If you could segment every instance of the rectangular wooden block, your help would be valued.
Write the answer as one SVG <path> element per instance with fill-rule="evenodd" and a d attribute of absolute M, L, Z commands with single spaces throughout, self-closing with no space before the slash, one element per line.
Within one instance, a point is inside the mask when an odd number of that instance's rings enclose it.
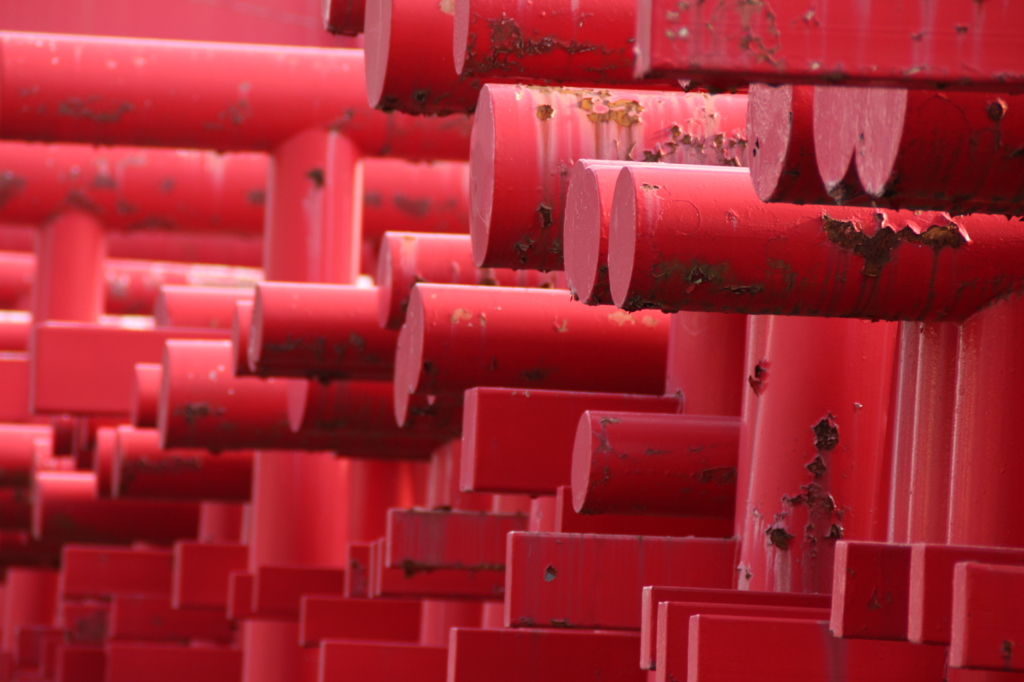
<path fill-rule="evenodd" d="M 1002 565 L 1024 565 L 1024 549 L 991 548 L 967 546 L 935 545 L 922 543 L 912 545 L 908 618 L 908 638 L 910 642 L 948 645 L 951 640 L 951 629 L 954 569 L 957 563 L 970 561 Z"/>
<path fill-rule="evenodd" d="M 299 616 L 301 596 L 309 594 L 342 596 L 344 589 L 344 569 L 295 566 L 265 566 L 259 566 L 255 574 L 253 593 L 253 613 L 249 618 L 283 620 L 298 620 Z"/>
<path fill-rule="evenodd" d="M 364 640 L 376 640 L 398 642 L 419 642 L 422 601 L 351 599 L 339 597 L 304 596 L 301 601 L 299 638 L 301 646 L 318 646 L 321 641 L 331 639 Z"/>
<path fill-rule="evenodd" d="M 833 599 L 830 626 L 834 636 L 875 639 L 906 640 L 910 581 L 911 546 L 906 544 L 839 541 L 836 548 L 832 591 Z"/>
<path fill-rule="evenodd" d="M 607 393 L 478 387 L 466 391 L 463 414 L 461 489 L 479 492 L 540 494 L 554 494 L 558 486 L 571 484 L 572 453 L 578 421 L 585 410 L 596 410 L 676 413 L 682 411 L 683 404 L 679 398 Z"/>
<path fill-rule="evenodd" d="M 646 682 L 646 673 L 637 667 L 638 636 L 634 633 L 597 632 L 530 629 L 484 629 L 452 628 L 450 636 L 447 682 L 596 682 Z"/>
<path fill-rule="evenodd" d="M 656 682 L 672 682 L 686 679 L 688 665 L 690 617 L 700 614 L 745 617 L 767 617 L 791 620 L 823 620 L 829 617 L 829 608 L 806 608 L 779 606 L 759 606 L 736 604 L 715 604 L 691 602 L 660 602 L 658 608 L 656 659 Z"/>
<path fill-rule="evenodd" d="M 697 615 L 690 620 L 687 682 L 736 682 L 740 680 L 763 682 L 835 682 L 933 682 L 943 679 L 946 662 L 946 647 L 921 645 L 893 641 L 837 638 L 830 634 L 827 621 Z"/>
<path fill-rule="evenodd" d="M 826 609 L 830 607 L 831 595 L 755 591 L 742 591 L 729 588 L 725 589 L 655 586 L 645 586 L 642 591 L 641 604 L 641 655 L 640 668 L 654 671 L 656 667 L 656 649 L 658 604 L 664 602 L 685 602 L 727 605 L 731 604 L 753 606 Z"/>
<path fill-rule="evenodd" d="M 226 609 L 228 602 L 229 578 L 231 573 L 245 570 L 248 563 L 248 546 L 239 544 L 220 544 L 189 542 L 177 542 L 173 547 L 174 557 L 172 601 L 173 608 L 215 608 Z"/>
<path fill-rule="evenodd" d="M 968 562 L 956 564 L 954 573 L 950 665 L 965 668 L 979 668 L 1024 673 L 1024 566 L 1003 566 Z"/>
<path fill-rule="evenodd" d="M 321 643 L 318 682 L 364 682 L 370 680 L 377 682 L 406 682 L 411 679 L 420 682 L 445 682 L 448 653 L 445 647 L 412 644 L 382 643 L 325 640 Z"/>
<path fill-rule="evenodd" d="M 104 597 L 116 595 L 157 596 L 169 597 L 171 590 L 172 566 L 172 554 L 170 550 L 156 549 L 131 549 L 118 547 L 67 545 L 63 551 L 60 592 L 66 598 Z"/>
<path fill-rule="evenodd" d="M 510 533 L 508 541 L 508 568 L 505 617 L 507 626 L 610 629 L 641 631 L 641 597 L 643 586 L 655 584 L 673 586 L 731 588 L 736 561 L 737 542 L 731 539 L 675 538 L 547 533 Z"/>
<path fill-rule="evenodd" d="M 506 535 L 511 531 L 526 530 L 529 517 L 521 514 L 501 514 L 478 512 L 389 509 L 387 513 L 387 525 L 385 551 L 385 567 L 412 570 L 444 568 L 470 570 L 505 570 Z"/>
<path fill-rule="evenodd" d="M 242 653 L 240 649 L 206 647 L 199 648 L 162 644 L 110 643 L 107 648 L 107 682 L 180 682 L 185 679 L 191 682 L 240 682 L 242 673 Z"/>

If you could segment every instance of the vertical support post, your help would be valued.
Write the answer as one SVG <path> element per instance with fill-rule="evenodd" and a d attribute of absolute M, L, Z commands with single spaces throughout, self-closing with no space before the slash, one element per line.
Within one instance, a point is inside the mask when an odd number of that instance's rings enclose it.
<path fill-rule="evenodd" d="M 950 496 L 947 539 L 950 544 L 1024 548 L 1024 529 L 1018 521 L 1024 513 L 1024 497 L 1020 493 L 1020 481 L 1024 479 L 1024 460 L 1020 456 L 1018 443 L 1020 423 L 1017 394 L 1024 375 L 1024 358 L 1020 354 L 1020 344 L 1024 334 L 1024 296 L 1016 294 L 972 316 L 960 327 L 954 428 L 950 480 Z"/>
<path fill-rule="evenodd" d="M 37 268 L 32 309 L 35 323 L 51 320 L 86 322 L 97 322 L 103 311 L 105 279 L 104 265 L 105 243 L 103 227 L 95 217 L 79 209 L 67 209 L 39 228 L 37 239 Z"/>
<path fill-rule="evenodd" d="M 955 394 L 956 390 L 959 326 L 952 322 L 900 322 L 895 376 L 894 380 L 890 447 L 893 467 L 888 540 L 897 543 L 929 542 L 946 543 L 947 535 Z"/>
<path fill-rule="evenodd" d="M 680 312 L 673 315 L 670 324 L 666 386 L 666 395 L 681 391 L 685 398 L 685 412 L 689 414 L 734 416 L 739 414 L 742 400 L 744 344 L 746 329 L 746 315 L 737 314 Z"/>
<path fill-rule="evenodd" d="M 6 583 L 6 598 L 4 603 L 1 652 L 12 655 L 16 642 L 17 629 L 22 626 L 35 625 L 52 626 L 56 611 L 59 571 L 51 569 L 21 568 L 11 568 L 7 570 Z"/>
<path fill-rule="evenodd" d="M 362 171 L 358 162 L 359 152 L 355 145 L 337 132 L 311 129 L 292 137 L 274 151 L 269 172 L 267 210 L 265 215 L 264 260 L 266 281 L 353 283 L 359 274 L 362 201 Z"/>
<path fill-rule="evenodd" d="M 741 546 L 739 588 L 755 590 L 826 593 L 830 590 L 835 546 L 837 539 L 880 540 L 885 538 L 889 475 L 884 449 L 896 328 L 892 324 L 830 318 L 819 319 L 773 316 L 768 321 L 765 355 L 759 377 L 760 403 L 753 443 L 748 500 Z"/>

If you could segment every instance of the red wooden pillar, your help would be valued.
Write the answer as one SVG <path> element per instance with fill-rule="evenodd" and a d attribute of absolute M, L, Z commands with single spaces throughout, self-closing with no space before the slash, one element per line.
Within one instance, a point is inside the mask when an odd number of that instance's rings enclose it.
<path fill-rule="evenodd" d="M 776 316 L 768 319 L 764 357 L 759 364 L 759 405 L 751 455 L 749 489 L 741 547 L 739 589 L 802 592 L 829 592 L 835 544 L 838 539 L 879 540 L 885 538 L 889 472 L 884 454 L 895 328 L 889 323 Z"/>
<path fill-rule="evenodd" d="M 269 179 L 264 244 L 264 266 L 266 281 L 353 283 L 359 273 L 362 191 L 361 172 L 357 172 L 359 150 L 353 142 L 337 132 L 316 128 L 299 133 L 280 145 L 273 153 Z"/>
<path fill-rule="evenodd" d="M 890 446 L 893 466 L 888 541 L 898 543 L 928 542 L 946 543 L 950 499 L 950 468 L 952 455 L 960 326 L 953 322 L 900 322 L 892 399 Z"/>
<path fill-rule="evenodd" d="M 1024 512 L 1024 497 L 1020 493 L 1020 481 L 1024 479 L 1024 463 L 1015 444 L 1020 420 L 1015 408 L 1017 387 L 1024 374 L 1024 361 L 1018 352 L 1024 334 L 1024 296 L 1016 294 L 968 318 L 960 328 L 954 415 L 947 542 L 951 544 L 1024 548 L 1024 528 L 1019 522 Z"/>
<path fill-rule="evenodd" d="M 13 653 L 16 641 L 17 629 L 22 626 L 39 625 L 47 626 L 52 625 L 56 612 L 59 573 L 57 570 L 37 568 L 11 568 L 7 570 L 6 585 L 6 597 L 3 607 L 2 646 L 0 650 L 5 654 Z"/>
<path fill-rule="evenodd" d="M 103 311 L 105 282 L 104 260 L 105 248 L 103 227 L 95 217 L 79 209 L 69 209 L 60 213 L 41 227 L 37 242 L 37 272 L 33 306 L 34 321 L 59 320 L 64 321 L 97 322 Z"/>

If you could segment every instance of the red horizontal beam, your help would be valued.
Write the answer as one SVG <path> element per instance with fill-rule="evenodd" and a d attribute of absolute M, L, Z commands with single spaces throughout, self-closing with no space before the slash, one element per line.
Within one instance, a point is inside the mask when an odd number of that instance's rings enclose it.
<path fill-rule="evenodd" d="M 342 596 L 344 589 L 344 569 L 297 566 L 278 566 L 262 565 L 255 570 L 252 594 L 252 614 L 247 617 L 254 619 L 289 620 L 299 620 L 301 596 L 308 594 Z"/>
<path fill-rule="evenodd" d="M 505 593 L 505 572 L 492 570 L 470 571 L 458 569 L 441 569 L 425 571 L 408 571 L 398 568 L 387 568 L 384 564 L 385 542 L 382 538 L 371 545 L 368 573 L 369 583 L 368 596 L 373 597 L 440 599 L 447 600 L 500 601 Z"/>
<path fill-rule="evenodd" d="M 155 549 L 126 549 L 110 547 L 93 547 L 66 545 L 62 553 L 62 565 L 60 591 L 64 598 L 106 598 L 114 595 L 160 597 L 165 598 L 169 596 L 171 588 L 172 554 L 169 550 Z"/>
<path fill-rule="evenodd" d="M 176 682 L 186 679 L 196 682 L 241 682 L 243 653 L 240 649 L 216 647 L 190 647 L 161 644 L 118 643 L 107 644 L 107 682 L 133 682 L 140 679 L 146 679 L 155 682 Z"/>
<path fill-rule="evenodd" d="M 661 314 L 631 316 L 621 312 L 582 307 L 572 302 L 565 291 L 421 284 L 413 288 L 405 324 L 399 336 L 395 373 L 395 410 L 400 422 L 407 415 L 409 395 L 455 394 L 476 386 L 661 394 L 664 388 L 665 362 L 669 320 Z"/>
<path fill-rule="evenodd" d="M 244 235 L 228 233 L 185 233 L 161 230 L 138 232 L 106 232 L 107 256 L 112 258 L 173 261 L 186 263 L 219 264 L 228 266 L 261 267 L 263 255 L 263 235 Z"/>
<path fill-rule="evenodd" d="M 445 401 L 416 395 L 405 423 L 400 426 L 396 423 L 393 407 L 393 384 L 389 381 L 343 380 L 327 382 L 291 379 L 288 388 L 288 403 L 289 423 L 293 431 L 323 440 L 324 444 L 343 453 L 356 455 L 372 453 L 374 441 L 380 456 L 386 456 L 389 447 L 394 448 L 393 457 L 421 458 L 447 439 L 458 437 L 461 431 L 461 411 L 458 404 L 450 405 Z M 347 444 L 354 446 L 354 450 L 346 452 Z M 360 440 L 371 439 L 363 444 Z"/>
<path fill-rule="evenodd" d="M 343 285 L 278 283 L 270 282 L 257 286 L 253 308 L 248 349 L 249 370 L 260 376 L 314 377 L 319 379 L 350 378 L 381 380 L 391 379 L 398 333 L 380 327 L 377 317 L 378 289 Z"/>
<path fill-rule="evenodd" d="M 0 172 L 5 176 L 6 200 L 0 208 L 0 220 L 15 223 L 42 223 L 67 206 L 87 207 L 107 229 L 149 229 L 207 231 L 262 234 L 268 163 L 264 154 L 216 154 L 211 152 L 80 145 L 45 145 L 6 141 L 0 143 Z"/>
<path fill-rule="evenodd" d="M 303 430 L 293 431 L 289 414 L 289 391 L 298 391 L 300 401 L 307 398 L 301 394 L 310 387 L 304 383 L 294 385 L 287 379 L 236 377 L 232 373 L 233 359 L 230 342 L 173 340 L 166 344 L 158 425 L 163 447 L 200 447 L 218 450 L 265 448 L 313 450 L 336 450 L 346 455 L 394 458 L 424 458 L 433 449 L 439 438 L 403 430 L 392 420 L 388 423 L 385 408 L 370 401 L 364 404 L 329 393 L 327 399 L 337 399 L 331 419 L 333 423 L 378 414 L 377 418 L 363 428 L 337 430 L 326 424 L 309 423 Z M 362 382 L 364 399 L 373 395 L 374 382 Z M 385 402 L 388 386 L 385 382 L 377 392 Z M 297 414 L 295 427 L 303 426 Z M 333 403 L 319 406 L 326 411 Z"/>
<path fill-rule="evenodd" d="M 422 601 L 352 599 L 343 597 L 307 596 L 301 598 L 299 622 L 299 641 L 302 646 L 318 646 L 322 640 L 346 639 L 351 640 L 374 640 L 415 643 L 419 642 Z"/>
<path fill-rule="evenodd" d="M 242 300 L 252 300 L 254 293 L 251 287 L 224 287 L 165 285 L 160 287 L 153 310 L 153 316 L 158 327 L 171 327 L 230 330 L 236 302 Z"/>
<path fill-rule="evenodd" d="M 623 90 L 588 90 L 488 84 L 483 88 L 475 118 L 471 161 L 471 230 L 476 264 L 483 266 L 549 270 L 562 268 L 563 216 L 568 178 L 565 172 L 577 159 L 603 159 L 722 165 L 746 165 L 746 97 Z"/>
<path fill-rule="evenodd" d="M 58 648 L 55 675 L 56 682 L 106 682 L 106 653 L 104 649 L 93 646 L 79 646 L 66 644 Z"/>
<path fill-rule="evenodd" d="M 732 535 L 733 519 L 729 517 L 664 516 L 624 514 L 583 514 L 576 512 L 573 506 L 572 491 L 569 486 L 559 486 L 553 501 L 553 522 L 550 527 L 530 529 L 557 533 L 662 536 L 723 538 Z"/>
<path fill-rule="evenodd" d="M 387 111 L 396 110 L 414 114 L 431 114 L 441 116 L 474 111 L 481 83 L 478 79 L 460 78 L 456 71 L 451 49 L 455 29 L 452 7 L 416 0 L 374 0 L 366 3 L 365 17 L 366 85 L 368 100 L 371 106 Z"/>
<path fill-rule="evenodd" d="M 945 647 L 913 645 L 905 642 L 835 638 L 829 634 L 827 621 L 699 615 L 692 617 L 690 622 L 688 671 L 687 678 L 690 682 L 722 682 L 739 679 L 757 679 L 766 682 L 781 682 L 798 676 L 812 682 L 825 682 L 837 675 L 850 682 L 866 682 L 882 678 L 906 682 L 942 678 L 945 668 L 946 651 Z M 731 648 L 737 641 L 745 643 L 743 655 L 737 655 Z"/>
<path fill-rule="evenodd" d="M 581 513 L 647 514 L 731 518 L 736 504 L 737 457 L 740 423 L 739 417 L 594 411 L 589 410 L 580 417 L 573 454 L 572 486 L 574 510 Z"/>
<path fill-rule="evenodd" d="M 33 411 L 40 413 L 63 413 L 128 416 L 132 408 L 132 385 L 135 364 L 141 362 L 161 362 L 165 340 L 179 338 L 225 338 L 225 332 L 216 330 L 139 329 L 117 326 L 76 323 L 46 322 L 33 328 L 31 361 L 32 379 L 30 398 Z M 92 362 L 81 362 L 80 357 L 92 357 Z"/>
<path fill-rule="evenodd" d="M 444 121 L 386 114 L 366 106 L 363 53 L 359 50 L 278 47 L 138 39 L 7 33 L 0 37 L 3 53 L 0 98 L 19 105 L 6 110 L 0 136 L 17 139 L 226 150 L 270 150 L 305 129 L 331 127 L 349 136 L 365 154 L 448 159 L 466 158 L 469 121 Z M 194 93 L 187 108 L 181 108 L 181 91 Z M 202 87 L 196 90 L 193 73 L 206 74 Z"/>
<path fill-rule="evenodd" d="M 953 0 L 944 0 L 928 5 L 915 1 L 884 12 L 861 12 L 857 7 L 837 0 L 810 8 L 797 0 L 786 0 L 751 9 L 740 0 L 731 0 L 712 6 L 696 3 L 679 6 L 666 0 L 644 0 L 638 4 L 635 76 L 661 75 L 706 80 L 718 85 L 744 85 L 751 82 L 896 85 L 928 89 L 937 87 L 1006 90 L 1024 85 L 1024 63 L 1013 50 L 1014 36 L 1006 27 L 1024 24 L 1024 14 L 1018 5 L 1004 4 L 974 8 Z"/>
<path fill-rule="evenodd" d="M 591 84 L 603 87 L 617 85 L 637 87 L 632 71 L 636 3 L 627 0 L 582 2 L 551 0 L 530 5 L 522 5 L 505 0 L 455 0 L 454 68 L 465 79 L 475 78 L 488 83 L 497 82 L 530 83 L 541 85 Z M 677 83 L 661 83 L 658 87 L 668 90 L 679 88 Z"/>
<path fill-rule="evenodd" d="M 592 680 L 615 680 L 625 682 L 644 682 L 648 679 L 645 672 L 636 667 L 638 637 L 631 633 L 562 631 L 531 629 L 475 629 L 458 627 L 450 631 L 448 682 L 472 682 L 485 679 L 494 682 L 516 682 L 527 679 L 539 682 L 584 682 Z"/>
<path fill-rule="evenodd" d="M 383 564 L 388 568 L 400 568 L 409 572 L 444 568 L 468 570 L 505 570 L 506 535 L 510 532 L 527 530 L 527 517 L 520 514 L 502 514 L 445 510 L 440 511 L 389 509 L 387 513 L 387 530 Z"/>
<path fill-rule="evenodd" d="M 551 288 L 561 288 L 558 273 L 541 273 L 534 270 L 512 270 L 504 268 L 477 268 L 473 260 L 471 239 L 468 235 L 440 234 L 424 234 L 389 230 L 382 238 L 376 272 L 378 299 L 378 323 L 390 329 L 400 329 L 404 321 L 413 285 L 422 282 L 476 285 Z"/>
<path fill-rule="evenodd" d="M 448 652 L 446 647 L 415 644 L 389 643 L 326 640 L 321 643 L 318 682 L 358 682 L 371 679 L 381 682 L 402 682 L 412 679 L 422 682 L 445 682 Z"/>
<path fill-rule="evenodd" d="M 829 619 L 829 608 L 808 608 L 772 605 L 721 604 L 690 602 L 659 602 L 657 610 L 656 682 L 666 682 L 687 679 L 691 617 L 695 615 L 726 616 L 806 621 Z"/>
<path fill-rule="evenodd" d="M 642 591 L 642 615 L 640 657 L 640 668 L 647 670 L 656 670 L 656 644 L 659 630 L 658 625 L 658 605 L 664 602 L 682 602 L 707 604 L 713 606 L 733 605 L 751 607 L 793 608 L 822 610 L 830 608 L 831 600 L 829 595 L 780 592 L 770 592 L 728 589 L 652 586 L 645 586 Z"/>
<path fill-rule="evenodd" d="M 467 390 L 465 396 L 460 484 L 463 489 L 476 491 L 539 494 L 553 494 L 559 486 L 571 484 L 572 455 L 579 419 L 586 410 L 602 410 L 677 413 L 683 410 L 681 398 L 609 393 L 480 387 Z"/>
<path fill-rule="evenodd" d="M 251 496 L 254 452 L 238 450 L 213 454 L 203 448 L 163 450 L 160 446 L 160 436 L 157 429 L 139 429 L 128 426 L 117 427 L 117 435 L 111 483 L 111 496 L 115 498 L 133 498 L 233 502 L 248 502 Z"/>
<path fill-rule="evenodd" d="M 257 268 L 150 260 L 130 260 L 122 258 L 108 258 L 103 263 L 105 286 L 103 310 L 109 314 L 152 314 L 161 285 L 230 286 L 255 286 L 263 277 L 262 271 Z M 31 289 L 36 273 L 36 257 L 32 254 L 4 250 L 0 255 L 0 304 L 5 309 L 25 310 L 29 309 Z M 8 341 L 2 341 L 5 347 L 13 350 Z"/>
<path fill-rule="evenodd" d="M 738 543 L 733 539 L 669 538 L 543 533 L 511 533 L 508 537 L 505 623 L 517 627 L 558 627 L 633 630 L 641 630 L 641 591 L 644 586 L 654 584 L 677 586 L 726 588 L 732 586 Z M 592 598 L 595 593 L 601 594 L 600 600 Z"/>
<path fill-rule="evenodd" d="M 437 161 L 429 164 L 411 163 L 404 160 L 384 157 L 361 160 L 364 184 L 362 202 L 362 273 L 372 275 L 376 270 L 379 249 L 385 232 L 467 234 L 469 230 L 469 163 Z"/>
<path fill-rule="evenodd" d="M 623 168 L 617 181 L 609 240 L 609 278 L 615 304 L 630 310 L 647 309 L 789 314 L 880 319 L 963 319 L 994 299 L 1020 287 L 1016 250 L 1023 245 L 1016 219 L 977 215 L 954 218 L 945 213 L 895 212 L 878 209 L 773 204 L 769 209 L 754 195 L 747 170 L 648 164 Z"/>
<path fill-rule="evenodd" d="M 169 544 L 177 540 L 196 537 L 200 511 L 195 503 L 185 503 L 96 499 L 96 477 L 90 473 L 68 472 L 39 472 L 34 476 L 32 534 L 37 539 L 59 541 L 116 544 L 143 541 L 161 544 Z"/>
<path fill-rule="evenodd" d="M 220 609 L 175 609 L 167 596 L 159 597 L 143 597 L 118 595 L 113 598 L 109 618 L 109 640 L 116 641 L 179 642 L 189 640 L 227 644 L 234 643 L 236 633 L 232 623 L 227 619 L 225 611 Z"/>

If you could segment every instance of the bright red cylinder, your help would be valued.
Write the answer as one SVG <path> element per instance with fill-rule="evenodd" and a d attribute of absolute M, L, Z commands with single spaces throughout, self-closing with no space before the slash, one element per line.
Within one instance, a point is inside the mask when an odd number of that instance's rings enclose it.
<path fill-rule="evenodd" d="M 573 453 L 572 484 L 573 507 L 577 513 L 608 513 L 731 518 L 734 511 L 739 422 L 738 417 L 587 411 L 580 417 Z"/>

